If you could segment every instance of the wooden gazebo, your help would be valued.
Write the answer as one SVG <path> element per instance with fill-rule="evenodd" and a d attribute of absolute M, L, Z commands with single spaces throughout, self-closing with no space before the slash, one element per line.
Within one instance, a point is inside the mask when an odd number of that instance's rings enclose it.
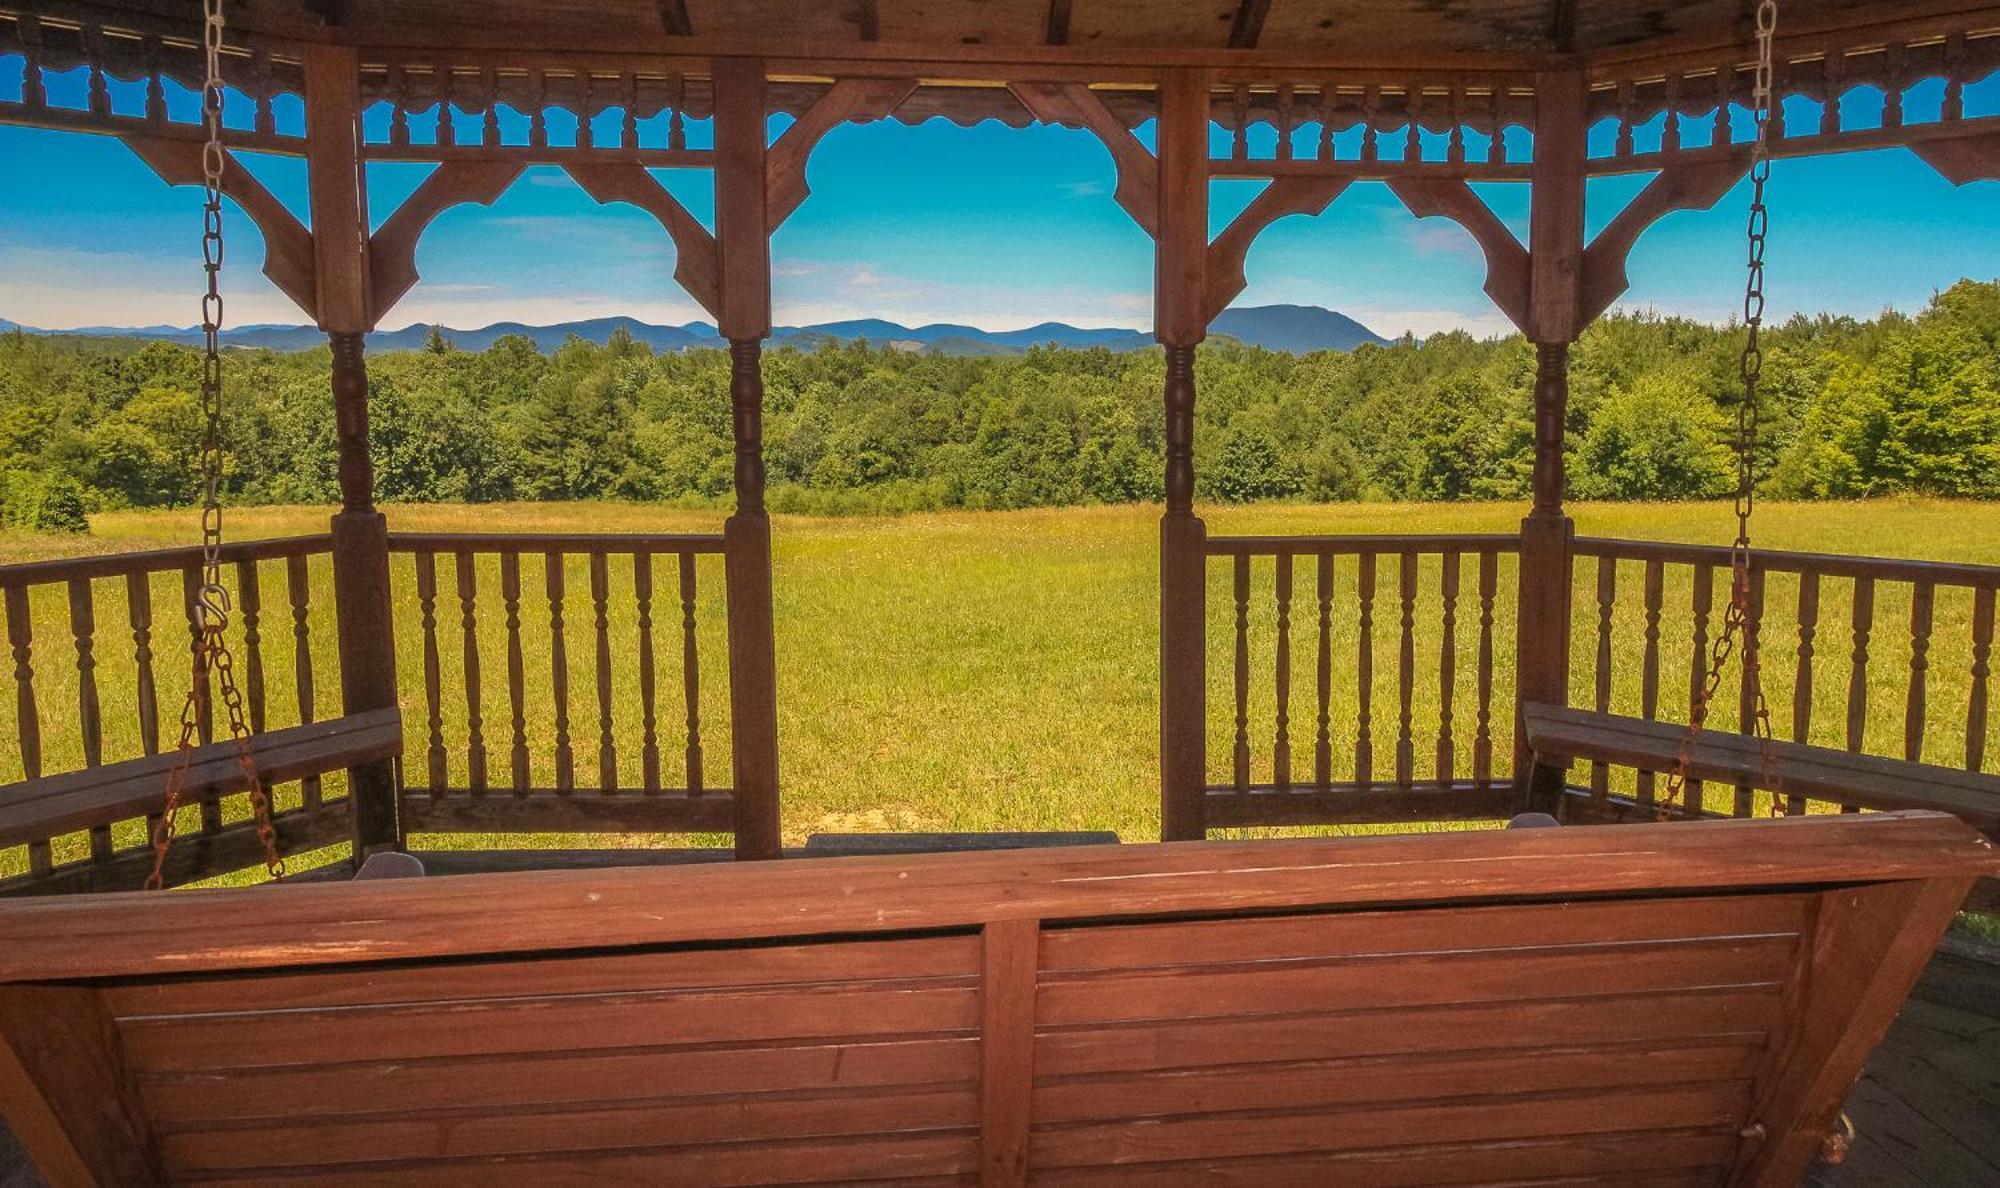
<path fill-rule="evenodd" d="M 1089 130 L 1116 165 L 1116 201 L 1157 243 L 1154 329 L 1165 354 L 1166 504 L 1161 526 L 1161 840 L 1198 843 L 1216 829 L 1421 821 L 1501 822 L 1532 808 L 1573 824 L 1652 820 L 1682 732 L 1662 715 L 1661 677 L 1700 683 L 1728 549 L 1578 537 L 1562 503 L 1569 348 L 1625 290 L 1627 253 L 1658 218 L 1718 202 L 1750 168 L 1753 5 L 1708 3 L 1017 0 L 244 0 L 227 4 L 223 75 L 251 114 L 223 130 L 226 152 L 304 158 L 309 219 L 233 166 L 223 189 L 265 238 L 264 273 L 329 336 L 343 503 L 326 535 L 228 545 L 250 713 L 265 779 L 295 784 L 273 822 L 286 854 L 350 841 L 356 860 L 436 833 L 729 833 L 739 859 L 784 856 L 759 350 L 771 329 L 771 234 L 804 202 L 815 143 L 846 120 L 1045 121 Z M 1747 688 L 1767 639 L 1784 636 L 1793 666 L 1777 788 L 1739 718 L 1684 757 L 1695 789 L 1675 816 L 1801 819 L 916 857 L 682 869 L 609 869 L 699 854 L 590 850 L 421 853 L 431 873 L 479 877 L 26 901 L 0 910 L 0 1108 L 55 1182 L 451 1182 L 495 1173 L 532 1181 L 1075 1180 L 1782 1183 L 1797 1179 L 1947 919 L 1995 863 L 1986 835 L 2000 828 L 1987 699 L 1999 567 L 1758 551 L 1750 573 Z M 417 282 L 417 243 L 440 212 L 496 199 L 530 166 L 558 166 L 595 200 L 639 206 L 674 244 L 676 282 L 713 316 L 732 353 L 736 511 L 716 535 L 454 535 L 395 533 L 373 503 L 364 338 Z M 1433 536 L 1212 536 L 1194 510 L 1195 354 L 1264 227 L 1323 211 L 1356 181 L 1382 182 L 1417 216 L 1455 220 L 1484 250 L 1488 296 L 1537 348 L 1534 503 L 1518 534 Z M 33 895 L 137 888 L 165 769 L 154 655 L 176 653 L 154 586 L 197 600 L 198 550 L 0 566 L 18 728 L 13 785 L 0 786 L 0 891 Z M 2000 6 L 1787 0 L 1774 48 L 1774 157 L 1905 146 L 1955 184 L 2000 178 L 2000 116 L 1968 114 L 1965 92 L 2000 68 Z M 117 137 L 171 185 L 202 182 L 205 129 L 169 93 L 203 84 L 199 0 L 0 0 L 0 51 L 24 63 L 0 122 Z M 230 807 L 244 782 L 204 716 L 191 824 L 165 872 L 178 884 L 254 865 L 258 830 Z M 725 592 L 728 762 L 704 749 L 698 576 L 719 563 Z M 1585 182 L 1612 173 L 1651 178 L 1594 237 L 1585 237 Z M 397 210 L 370 215 L 368 169 L 383 161 L 435 166 Z M 1844 691 L 1814 695 L 1823 601 L 1844 611 Z M 315 671 L 313 572 L 332 567 L 338 672 Z M 710 171 L 717 213 L 705 227 L 649 171 Z M 1471 187 L 1528 186 L 1532 228 L 1523 244 Z M 1210 235 L 1211 180 L 1269 182 L 1220 234 Z M 297 704 L 266 699 L 264 653 L 287 650 Z M 131 638 L 111 697 L 100 608 Z M 597 727 L 570 721 L 573 666 L 596 693 Z M 1895 744 L 1869 731 L 1887 686 L 1905 711 Z M 1253 616 L 1275 618 L 1270 672 L 1253 674 Z M 130 753 L 105 743 L 111 702 L 135 716 Z M 529 671 L 524 623 L 546 623 L 548 675 Z M 1643 637 L 1641 672 L 1614 669 L 1613 636 Z M 1875 608 L 1908 608 L 1898 666 Z M 1434 675 L 1443 707 L 1431 735 L 1412 693 Z M 1437 653 L 1419 655 L 1418 606 L 1440 611 Z M 337 678 L 342 715 L 318 721 L 314 688 Z M 421 623 L 391 621 L 399 584 L 413 585 Z M 78 102 L 51 99 L 52 75 L 85 73 Z M 1776 631 L 1765 604 L 1782 587 L 1797 614 Z M 637 695 L 639 731 L 623 739 L 619 699 Z M 1961 653 L 1934 648 L 1939 623 L 1964 632 Z"/>

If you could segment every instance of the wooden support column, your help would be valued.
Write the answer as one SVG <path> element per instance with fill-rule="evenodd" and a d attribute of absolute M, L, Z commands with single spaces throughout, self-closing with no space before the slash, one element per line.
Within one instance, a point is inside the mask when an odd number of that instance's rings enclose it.
<path fill-rule="evenodd" d="M 1568 398 L 1569 349 L 1581 330 L 1579 297 L 1584 251 L 1585 78 L 1577 71 L 1538 75 L 1530 235 L 1528 334 L 1537 348 L 1533 506 L 1522 527 L 1518 612 L 1517 702 L 1565 703 L 1568 687 L 1572 522 L 1564 510 L 1563 437 Z M 1531 809 L 1554 813 L 1561 801 L 1562 769 L 1533 770 L 1517 711 L 1515 771 Z"/>
<path fill-rule="evenodd" d="M 397 705 L 386 519 L 373 505 L 373 472 L 369 449 L 368 380 L 362 340 L 369 326 L 368 226 L 364 174 L 359 152 L 358 67 L 354 51 L 344 47 L 310 46 L 304 56 L 308 172 L 318 325 L 330 338 L 342 508 L 332 519 L 332 557 L 344 711 L 351 714 Z M 383 760 L 352 768 L 348 773 L 356 861 L 374 850 L 401 847 L 400 791 L 392 762 Z"/>
<path fill-rule="evenodd" d="M 1165 351 L 1165 511 L 1161 527 L 1161 779 L 1163 840 L 1198 840 L 1205 837 L 1205 603 L 1206 529 L 1193 510 L 1194 475 L 1193 436 L 1195 351 L 1206 332 L 1208 233 L 1208 80 L 1201 70 L 1176 70 L 1161 87 L 1158 137 L 1160 218 L 1156 238 L 1155 334 Z"/>
<path fill-rule="evenodd" d="M 729 58 L 715 61 L 716 216 L 721 334 L 730 341 L 736 511 L 725 524 L 725 548 L 737 858 L 776 858 L 781 852 L 778 776 L 776 686 L 770 525 L 764 502 L 765 468 L 762 451 L 762 406 L 761 343 L 771 328 L 767 137 L 764 69 L 761 60 Z"/>

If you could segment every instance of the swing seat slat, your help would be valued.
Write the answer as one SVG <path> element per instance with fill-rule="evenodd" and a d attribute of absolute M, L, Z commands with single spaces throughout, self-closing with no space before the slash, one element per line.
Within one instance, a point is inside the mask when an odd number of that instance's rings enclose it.
<path fill-rule="evenodd" d="M 1932 810 L 1955 814 L 1991 837 L 2000 837 L 2000 776 L 1780 740 L 1770 744 L 1779 789 L 1765 773 L 1761 746 L 1753 736 L 1708 728 L 1693 748 L 1689 778 L 1813 798 L 1856 808 L 1879 810 Z M 1594 761 L 1659 773 L 1676 769 L 1686 725 L 1531 702 L 1522 708 L 1526 738 L 1537 768 L 1558 768 L 1573 760 Z"/>
<path fill-rule="evenodd" d="M 170 752 L 0 786 L 0 847 L 20 844 L 158 812 L 175 753 Z M 398 756 L 402 745 L 400 711 L 391 707 L 253 735 L 250 744 L 258 769 L 268 786 Z M 226 739 L 196 748 L 186 785 L 185 803 L 247 790 L 234 743 Z"/>

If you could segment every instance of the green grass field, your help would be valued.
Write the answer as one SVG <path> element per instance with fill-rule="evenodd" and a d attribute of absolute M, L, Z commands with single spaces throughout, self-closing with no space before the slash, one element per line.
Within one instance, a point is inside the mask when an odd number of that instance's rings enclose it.
<path fill-rule="evenodd" d="M 1157 508 L 1116 507 L 875 519 L 780 518 L 775 525 L 783 815 L 788 842 L 818 831 L 1112 829 L 1131 840 L 1157 836 Z M 2000 505 L 1907 500 L 1861 504 L 1762 505 L 1760 542 L 1776 548 L 2000 563 Z M 1204 511 L 1212 533 L 1514 531 L 1520 505 L 1235 506 Z M 628 505 L 393 506 L 391 528 L 430 531 L 666 531 L 719 529 L 720 514 Z M 0 562 L 190 543 L 193 512 L 99 515 L 88 538 L 0 537 Z M 1725 543 L 1733 525 L 1725 505 L 1578 505 L 1579 533 Z M 579 783 L 595 781 L 597 736 L 586 575 L 578 563 L 569 574 L 570 696 Z M 702 573 L 704 739 L 712 781 L 726 780 L 726 687 L 722 666 L 719 565 L 706 559 Z M 122 596 L 99 583 L 99 674 L 110 757 L 136 753 L 120 663 L 128 663 Z M 74 766 L 74 665 L 63 663 L 68 640 L 36 640 L 48 770 Z M 396 612 L 412 779 L 424 770 L 422 638 L 412 582 L 399 575 Z M 495 576 L 481 572 L 485 734 L 497 778 L 504 779 L 507 713 Z M 1211 772 L 1225 779 L 1230 732 L 1227 575 L 1211 571 Z M 1941 607 L 1932 696 L 1942 724 L 1961 715 L 1939 752 L 1962 745 L 1964 685 L 1962 623 Z M 1393 564 L 1385 562 L 1377 611 L 1376 755 L 1392 747 L 1395 628 Z M 1427 757 L 1437 725 L 1435 576 L 1426 576 L 1414 710 L 1419 754 Z M 237 538 L 324 531 L 326 508 L 232 510 L 227 528 Z M 438 615 L 444 687 L 461 688 L 459 614 L 449 557 L 440 559 Z M 1304 577 L 1295 620 L 1294 738 L 1311 739 L 1311 645 Z M 1463 766 L 1470 748 L 1473 606 L 1459 605 L 1460 673 L 1453 721 Z M 275 658 L 283 575 L 272 569 L 265 580 L 267 666 L 273 705 L 290 705 L 289 662 Z M 670 756 L 668 783 L 678 780 L 679 670 L 662 659 L 662 747 Z M 1253 624 L 1258 721 L 1267 713 L 1272 612 L 1261 596 Z M 532 686 L 546 669 L 546 604 L 523 601 Z M 636 766 L 637 711 L 630 693 L 620 693 L 614 727 L 626 773 Z M 1496 686 L 1511 691 L 1511 569 L 1504 571 Z M 1622 691 L 1637 663 L 1638 633 L 1621 610 L 1615 660 Z M 1901 731 L 1903 705 L 1888 695 L 1870 705 L 1870 733 Z M 1879 608 L 1878 654 L 1901 661 L 1897 636 L 1900 610 Z M 663 652 L 678 652 L 678 607 L 669 608 L 663 573 L 658 620 Z M 463 772 L 463 707 L 446 705 L 454 777 Z M 334 673 L 330 618 L 319 620 L 313 641 L 323 674 Z M 1333 714 L 1333 737 L 1352 740 L 1352 698 L 1343 686 Z M 1672 661 L 1662 713 L 1685 696 L 1685 660 Z M 551 748 L 549 724 L 534 714 L 529 737 L 541 764 Z M 166 647 L 160 650 L 163 715 L 176 694 Z M 622 623 L 612 629 L 622 680 L 633 634 Z M 58 590 L 37 624 L 64 624 Z M 1496 753 L 1505 755 L 1505 705 L 1495 709 Z M 629 576 L 618 573 L 611 602 L 629 604 Z M 1840 645 L 1824 640 L 1829 692 Z M 1588 663 L 1579 663 L 1578 692 L 1587 698 Z M 540 593 L 539 561 L 523 581 Z M 323 676 L 321 712 L 335 711 Z M 1773 669 L 1789 662 L 1772 640 Z M 10 742 L 0 752 L 18 773 Z"/>

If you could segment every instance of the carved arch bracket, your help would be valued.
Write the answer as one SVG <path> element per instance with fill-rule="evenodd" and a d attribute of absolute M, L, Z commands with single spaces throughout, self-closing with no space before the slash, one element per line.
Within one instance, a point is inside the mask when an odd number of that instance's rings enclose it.
<path fill-rule="evenodd" d="M 1908 147 L 1954 186 L 1982 180 L 2000 180 L 2000 132 L 1973 137 L 1915 142 Z"/>
<path fill-rule="evenodd" d="M 919 83 L 914 79 L 847 78 L 834 82 L 768 149 L 766 196 L 768 228 L 775 231 L 809 195 L 805 167 L 813 149 L 828 132 L 843 122 L 884 119 L 914 91 Z"/>
<path fill-rule="evenodd" d="M 1451 178 L 1402 178 L 1389 181 L 1388 186 L 1416 217 L 1445 217 L 1461 225 L 1481 247 L 1487 266 L 1486 293 L 1505 316 L 1526 333 L 1529 319 L 1530 253 L 1463 179 Z"/>
<path fill-rule="evenodd" d="M 229 167 L 224 171 L 223 190 L 258 227 L 265 241 L 264 274 L 311 319 L 318 322 L 313 241 L 308 229 L 238 161 L 233 153 L 228 153 Z M 121 137 L 128 148 L 169 185 L 199 185 L 204 183 L 203 146 L 199 141 L 141 136 Z"/>
<path fill-rule="evenodd" d="M 721 319 L 719 254 L 714 236 L 641 164 L 629 163 L 571 163 L 563 167 L 590 197 L 599 203 L 628 202 L 653 216 L 673 239 L 676 251 L 675 279 L 713 318 Z"/>
<path fill-rule="evenodd" d="M 1351 183 L 1351 179 L 1325 176 L 1299 176 L 1274 179 L 1211 243 L 1207 249 L 1206 278 L 1203 311 L 1204 320 L 1210 324 L 1246 288 L 1245 259 L 1257 236 L 1279 218 L 1294 214 L 1318 215 L 1325 210 Z"/>
<path fill-rule="evenodd" d="M 443 211 L 461 203 L 493 204 L 526 169 L 523 162 L 458 160 L 441 163 L 368 240 L 370 284 L 368 323 L 372 329 L 421 278 L 415 264 L 416 248 L 425 229 Z"/>
<path fill-rule="evenodd" d="M 1157 159 L 1087 85 L 1082 84 L 1017 82 L 1010 84 L 1010 90 L 1035 118 L 1043 122 L 1082 127 L 1094 133 L 1113 158 L 1116 173 L 1115 200 L 1149 236 L 1157 238 L 1159 222 L 1158 164 Z"/>
<path fill-rule="evenodd" d="M 1589 325 L 1630 287 L 1626 268 L 1629 252 L 1641 234 L 1661 218 L 1673 211 L 1712 208 L 1747 171 L 1747 161 L 1739 156 L 1711 161 L 1671 165 L 1661 171 L 1591 242 L 1583 253 L 1578 296 L 1578 326 Z"/>

